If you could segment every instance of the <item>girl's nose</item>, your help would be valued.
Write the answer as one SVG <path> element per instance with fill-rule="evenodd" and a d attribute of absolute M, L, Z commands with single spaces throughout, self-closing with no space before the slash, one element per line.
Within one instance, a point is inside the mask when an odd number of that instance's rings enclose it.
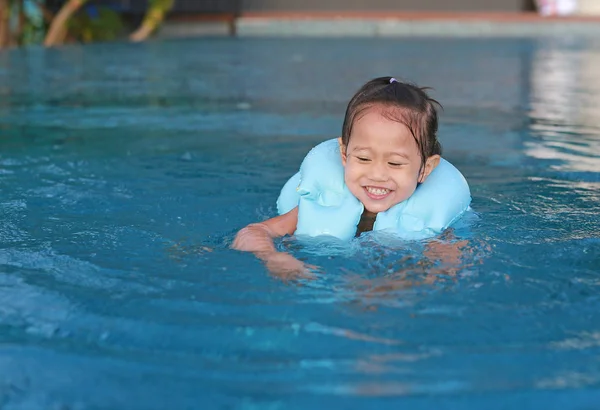
<path fill-rule="evenodd" d="M 388 169 L 385 163 L 382 163 L 374 162 L 371 167 L 370 172 L 370 179 L 374 181 L 387 181 L 389 175 L 388 173 Z"/>

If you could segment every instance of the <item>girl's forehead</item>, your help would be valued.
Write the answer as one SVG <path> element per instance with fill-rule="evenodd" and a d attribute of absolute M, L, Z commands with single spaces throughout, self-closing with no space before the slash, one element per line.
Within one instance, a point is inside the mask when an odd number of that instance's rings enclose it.
<path fill-rule="evenodd" d="M 386 115 L 387 112 L 378 107 L 362 113 L 361 118 L 357 118 L 351 132 L 348 145 L 351 150 L 367 149 L 379 151 L 399 151 L 410 152 L 418 150 L 417 143 L 410 128 L 405 123 L 406 119 L 401 117 Z"/>
<path fill-rule="evenodd" d="M 394 152 L 413 153 L 418 151 L 418 147 L 414 138 L 410 132 L 406 129 L 404 131 L 400 130 L 393 132 L 380 132 L 376 128 L 370 130 L 368 133 L 358 132 L 349 140 L 348 148 L 352 151 L 364 150 L 380 152 Z"/>
<path fill-rule="evenodd" d="M 356 119 L 351 132 L 352 137 L 350 141 L 355 137 L 368 137 L 372 135 L 379 136 L 383 136 L 381 135 L 403 137 L 406 135 L 412 135 L 405 118 L 398 116 L 385 115 L 387 114 L 379 110 L 371 110 L 368 112 L 362 113 L 361 117 Z"/>

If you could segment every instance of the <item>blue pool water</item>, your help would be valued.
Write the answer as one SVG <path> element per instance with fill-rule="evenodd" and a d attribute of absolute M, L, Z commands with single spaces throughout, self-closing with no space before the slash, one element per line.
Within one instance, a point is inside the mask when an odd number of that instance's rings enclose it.
<path fill-rule="evenodd" d="M 600 44 L 575 38 L 503 40 L 333 39 L 218 39 L 19 50 L 0 53 L 0 406 L 4 409 L 299 409 L 332 407 L 350 409 L 596 409 L 600 402 L 600 107 Z M 432 93 L 443 105 L 440 134 L 446 157 L 464 172 L 472 187 L 474 213 L 444 236 L 421 243 L 379 244 L 368 235 L 340 253 L 286 239 L 276 245 L 320 269 L 312 279 L 286 280 L 273 275 L 251 255 L 228 249 L 236 231 L 248 223 L 274 216 L 277 193 L 312 145 L 339 133 L 346 102 L 363 81 L 379 75 L 393 75 L 436 88 Z"/>

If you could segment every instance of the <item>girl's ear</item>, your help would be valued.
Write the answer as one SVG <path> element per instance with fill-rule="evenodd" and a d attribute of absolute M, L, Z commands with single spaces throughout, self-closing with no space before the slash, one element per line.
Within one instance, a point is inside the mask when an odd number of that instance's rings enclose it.
<path fill-rule="evenodd" d="M 347 147 L 343 144 L 342 139 L 340 136 L 338 139 L 339 149 L 343 166 L 346 166 L 347 157 L 346 153 L 346 149 Z"/>
<path fill-rule="evenodd" d="M 439 164 L 441 158 L 440 155 L 433 155 L 428 158 L 427 159 L 425 164 L 420 174 L 418 181 L 420 183 L 424 182 L 430 174 Z"/>

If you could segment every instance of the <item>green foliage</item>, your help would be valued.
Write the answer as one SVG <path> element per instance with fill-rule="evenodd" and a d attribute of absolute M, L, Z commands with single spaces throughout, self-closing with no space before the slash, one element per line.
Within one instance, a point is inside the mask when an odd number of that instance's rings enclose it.
<path fill-rule="evenodd" d="M 98 16 L 92 17 L 87 13 L 85 9 L 81 10 L 70 20 L 68 29 L 70 37 L 78 41 L 86 42 L 103 41 L 109 41 L 114 40 L 121 36 L 125 29 L 125 25 L 121 17 L 117 12 L 105 7 L 98 7 Z"/>
<path fill-rule="evenodd" d="M 46 27 L 40 7 L 41 0 L 24 0 L 22 3 L 25 20 L 22 29 L 21 38 L 16 40 L 22 45 L 38 44 L 42 42 L 46 31 Z M 16 1 L 13 0 L 12 4 L 17 5 Z M 19 17 L 15 14 L 15 20 Z"/>
<path fill-rule="evenodd" d="M 6 44 L 23 45 L 38 44 L 43 43 L 47 35 L 53 16 L 51 12 L 46 8 L 47 0 L 5 0 L 4 7 L 6 19 L 3 26 L 0 21 L 0 28 L 4 27 L 9 36 Z M 67 42 L 72 41 L 84 42 L 109 41 L 128 36 L 127 33 L 131 27 L 127 27 L 124 19 L 119 13 L 109 8 L 98 5 L 85 7 L 89 0 L 80 0 L 85 5 L 67 20 Z M 166 13 L 172 9 L 175 0 L 148 0 L 148 7 L 142 27 L 147 29 L 146 25 L 151 28 L 150 32 L 162 23 Z"/>
<path fill-rule="evenodd" d="M 149 7 L 154 9 L 158 9 L 166 11 L 170 10 L 173 6 L 174 2 L 174 0 L 149 0 Z"/>

